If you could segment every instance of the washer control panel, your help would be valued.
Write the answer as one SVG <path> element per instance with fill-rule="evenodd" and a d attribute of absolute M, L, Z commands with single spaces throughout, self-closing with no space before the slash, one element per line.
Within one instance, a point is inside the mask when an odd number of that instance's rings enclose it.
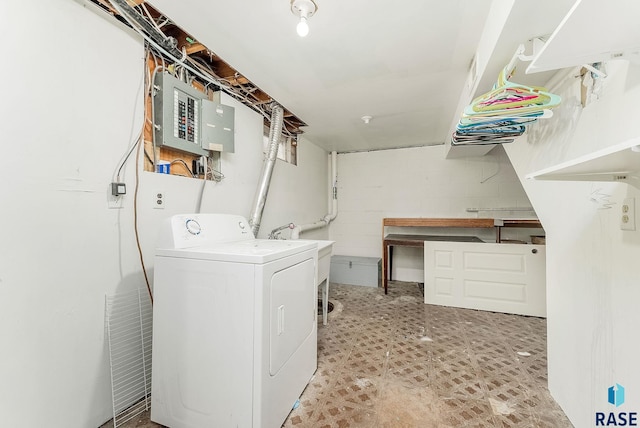
<path fill-rule="evenodd" d="M 159 241 L 158 246 L 162 248 L 186 248 L 226 242 L 249 240 L 253 240 L 254 236 L 247 220 L 241 216 L 225 214 L 184 214 L 174 216 L 168 219 Z"/>
<path fill-rule="evenodd" d="M 188 232 L 193 235 L 199 235 L 201 232 L 201 227 L 197 220 L 190 218 L 185 221 L 185 226 Z"/>

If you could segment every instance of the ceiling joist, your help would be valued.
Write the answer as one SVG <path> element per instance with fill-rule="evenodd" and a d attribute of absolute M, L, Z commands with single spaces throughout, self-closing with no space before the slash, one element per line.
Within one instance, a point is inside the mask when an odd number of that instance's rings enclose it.
<path fill-rule="evenodd" d="M 144 10 L 144 16 L 162 22 L 161 32 L 166 36 L 175 39 L 175 47 L 196 62 L 200 70 L 211 75 L 213 79 L 219 81 L 222 86 L 234 89 L 229 93 L 243 103 L 262 112 L 266 123 L 268 124 L 270 115 L 266 113 L 270 104 L 275 101 L 267 94 L 214 53 L 206 46 L 199 42 L 188 33 L 164 16 L 151 5 L 143 0 L 126 0 L 129 5 L 139 11 Z M 283 127 L 289 135 L 297 135 L 303 132 L 300 128 L 307 125 L 292 113 L 285 109 Z M 118 11 L 114 8 L 109 0 L 90 0 L 122 20 Z M 154 25 L 161 25 L 156 21 Z"/>

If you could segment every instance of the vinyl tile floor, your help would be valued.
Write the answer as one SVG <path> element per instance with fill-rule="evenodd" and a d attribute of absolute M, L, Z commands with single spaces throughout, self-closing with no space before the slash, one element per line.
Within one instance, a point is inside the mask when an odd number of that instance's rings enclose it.
<path fill-rule="evenodd" d="M 322 325 L 320 316 L 318 330 L 318 369 L 300 398 L 300 405 L 290 413 L 282 427 L 323 428 L 369 427 L 373 428 L 530 427 L 568 428 L 573 426 L 547 391 L 546 319 L 423 304 L 422 291 L 417 283 L 390 282 L 388 296 L 379 288 L 334 284 L 330 286 L 330 301 L 334 306 L 326 326 Z M 127 428 L 142 428 L 161 427 L 143 415 L 123 426 Z"/>

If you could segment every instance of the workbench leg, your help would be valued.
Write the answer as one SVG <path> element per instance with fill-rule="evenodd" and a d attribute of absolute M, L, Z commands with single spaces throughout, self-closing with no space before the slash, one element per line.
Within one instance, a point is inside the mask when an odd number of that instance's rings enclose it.
<path fill-rule="evenodd" d="M 387 275 L 385 279 L 385 294 L 387 294 L 388 285 L 388 281 L 391 280 L 392 274 L 393 249 L 393 245 L 389 245 L 387 246 L 388 250 L 388 266 Z"/>
<path fill-rule="evenodd" d="M 382 262 L 382 282 L 385 294 L 387 294 L 387 269 L 388 257 L 387 250 L 387 246 L 383 241 Z"/>

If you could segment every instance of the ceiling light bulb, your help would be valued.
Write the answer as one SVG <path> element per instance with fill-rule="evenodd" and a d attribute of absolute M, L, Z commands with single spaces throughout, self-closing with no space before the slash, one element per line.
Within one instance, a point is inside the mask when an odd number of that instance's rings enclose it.
<path fill-rule="evenodd" d="M 309 27 L 305 16 L 302 16 L 299 23 L 298 23 L 296 28 L 297 32 L 297 33 L 300 37 L 304 37 L 308 35 L 309 31 Z"/>
<path fill-rule="evenodd" d="M 303 37 L 307 36 L 309 32 L 308 19 L 312 17 L 317 10 L 317 6 L 314 0 L 291 0 L 291 11 L 294 15 L 300 19 L 300 20 L 296 28 L 299 36 Z"/>

